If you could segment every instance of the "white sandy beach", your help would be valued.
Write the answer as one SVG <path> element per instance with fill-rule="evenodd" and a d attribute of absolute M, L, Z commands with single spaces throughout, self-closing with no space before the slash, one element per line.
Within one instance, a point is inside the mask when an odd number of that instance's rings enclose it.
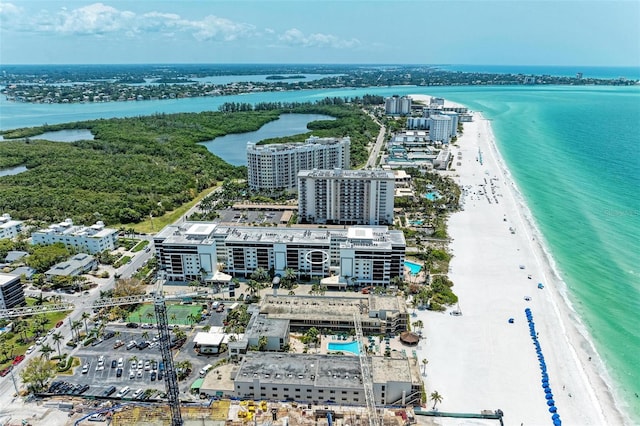
<path fill-rule="evenodd" d="M 424 337 L 418 352 L 419 359 L 428 358 L 425 381 L 428 396 L 435 389 L 443 396 L 439 411 L 477 413 L 484 409 L 504 411 L 505 425 L 553 425 L 541 381 L 542 375 L 524 310 L 530 307 L 548 370 L 549 382 L 560 418 L 566 425 L 617 425 L 629 423 L 616 408 L 609 389 L 600 375 L 602 364 L 589 341 L 579 332 L 580 324 L 564 297 L 565 285 L 554 272 L 552 261 L 547 255 L 525 205 L 496 149 L 489 121 L 474 112 L 474 123 L 464 123 L 464 133 L 453 150 L 456 179 L 465 190 L 463 211 L 453 214 L 449 222 L 452 258 L 450 276 L 454 284 L 454 291 L 459 297 L 462 317 L 419 310 L 413 320 L 421 319 L 424 324 Z M 468 419 L 437 419 L 443 425 L 470 424 Z M 428 102 L 430 96 L 412 95 L 413 99 Z M 537 289 L 538 282 L 544 283 L 544 289 Z M 482 165 L 478 158 L 479 148 L 482 154 Z"/>

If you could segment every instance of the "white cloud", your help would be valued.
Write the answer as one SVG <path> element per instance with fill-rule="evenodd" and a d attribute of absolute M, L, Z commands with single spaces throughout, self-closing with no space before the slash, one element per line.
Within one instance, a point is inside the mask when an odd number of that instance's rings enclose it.
<path fill-rule="evenodd" d="M 0 2 L 0 28 L 6 29 L 15 27 L 18 23 L 20 19 L 22 12 L 21 8 L 18 7 L 11 3 Z"/>
<path fill-rule="evenodd" d="M 356 39 L 349 39 L 351 40 L 342 39 L 334 35 L 328 34 L 317 33 L 306 35 L 301 31 L 295 28 L 287 30 L 287 31 L 278 37 L 280 41 L 286 44 L 297 46 L 310 47 L 321 47 L 344 48 L 352 48 L 360 45 L 360 41 Z"/>
<path fill-rule="evenodd" d="M 101 3 L 97 3 L 71 10 L 62 9 L 55 17 L 52 25 L 41 26 L 41 30 L 46 29 L 58 33 L 69 34 L 88 35 L 93 34 L 98 35 L 131 30 L 134 23 L 135 13 L 127 11 L 121 11 L 113 7 L 105 5 Z"/>
<path fill-rule="evenodd" d="M 198 20 L 192 20 L 186 19 L 177 14 L 153 11 L 141 14 L 119 9 L 100 3 L 96 3 L 73 9 L 62 8 L 54 13 L 44 10 L 31 16 L 21 14 L 19 8 L 10 3 L 0 3 L 0 15 L 3 19 L 3 26 L 9 27 L 26 32 L 30 31 L 47 34 L 95 35 L 100 36 L 111 34 L 122 34 L 127 37 L 141 36 L 146 33 L 159 33 L 170 37 L 179 33 L 188 34 L 201 41 L 216 40 L 232 41 L 242 37 L 249 37 L 257 33 L 254 26 L 246 23 L 236 22 L 212 15 L 206 16 Z"/>

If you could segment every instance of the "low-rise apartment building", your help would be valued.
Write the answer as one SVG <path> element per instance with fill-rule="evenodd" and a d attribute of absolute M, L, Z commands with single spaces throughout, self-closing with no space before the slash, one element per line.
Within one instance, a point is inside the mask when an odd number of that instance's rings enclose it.
<path fill-rule="evenodd" d="M 358 357 L 352 355 L 292 354 L 249 352 L 242 360 L 234 378 L 234 396 L 259 400 L 287 400 L 313 404 L 331 403 L 347 405 L 366 405 L 365 393 L 360 362 Z M 422 386 L 416 359 L 370 356 L 373 390 L 376 405 L 406 405 L 419 403 Z M 201 393 L 215 395 L 215 381 L 205 381 L 200 389 Z"/>
<path fill-rule="evenodd" d="M 15 237 L 20 233 L 22 229 L 23 221 L 13 220 L 9 214 L 2 214 L 0 217 L 0 239 L 11 239 Z"/>
<path fill-rule="evenodd" d="M 57 224 L 50 225 L 48 228 L 39 230 L 32 234 L 32 243 L 48 245 L 60 242 L 71 248 L 88 253 L 93 254 L 115 249 L 118 236 L 118 232 L 116 229 L 106 228 L 103 222 L 99 220 L 96 224 L 89 226 L 76 226 L 71 219 L 66 219 L 65 221 Z"/>

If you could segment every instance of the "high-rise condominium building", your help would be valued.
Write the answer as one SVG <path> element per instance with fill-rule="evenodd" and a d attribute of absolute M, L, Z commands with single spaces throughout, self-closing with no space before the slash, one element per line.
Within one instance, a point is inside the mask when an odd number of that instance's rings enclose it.
<path fill-rule="evenodd" d="M 404 260 L 406 243 L 402 231 L 391 230 L 383 226 L 354 226 L 343 229 L 321 229 L 224 226 L 208 222 L 186 222 L 179 225 L 171 225 L 165 228 L 153 238 L 159 267 L 170 281 L 190 281 L 199 278 L 201 274 L 210 274 L 216 264 L 223 265 L 224 271 L 232 275 L 248 276 L 259 267 L 282 275 L 286 269 L 292 269 L 299 277 L 322 278 L 337 274 L 354 278 L 362 285 L 388 285 L 394 277 L 402 277 L 404 272 Z"/>
<path fill-rule="evenodd" d="M 247 162 L 249 187 L 256 190 L 280 190 L 295 191 L 297 187 L 297 173 L 302 170 L 319 169 L 350 168 L 350 138 L 324 138 L 312 137 L 301 143 L 257 145 L 253 143 L 247 143 Z"/>
<path fill-rule="evenodd" d="M 298 191 L 299 219 L 303 222 L 321 224 L 374 225 L 391 224 L 393 220 L 394 194 L 395 179 L 392 171 L 374 170 L 305 170 L 298 173 Z"/>
<path fill-rule="evenodd" d="M 407 115 L 411 113 L 412 99 L 406 96 L 398 97 L 400 96 L 393 96 L 385 99 L 385 110 L 386 114 L 391 115 Z"/>

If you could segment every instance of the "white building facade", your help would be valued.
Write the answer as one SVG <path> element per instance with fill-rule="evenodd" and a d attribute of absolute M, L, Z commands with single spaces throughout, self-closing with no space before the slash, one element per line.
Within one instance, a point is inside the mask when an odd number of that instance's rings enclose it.
<path fill-rule="evenodd" d="M 235 276 L 248 276 L 258 268 L 272 270 L 277 274 L 283 274 L 289 267 L 301 278 L 322 278 L 340 274 L 343 268 L 349 272 L 341 274 L 356 278 L 361 285 L 388 285 L 394 277 L 403 276 L 406 244 L 403 233 L 383 226 L 360 226 L 343 229 L 321 229 L 223 226 L 205 222 L 186 222 L 179 225 L 169 225 L 153 238 L 160 270 L 165 271 L 168 280 L 185 282 L 198 279 L 202 274 L 206 275 L 217 263 L 222 265 L 225 272 Z"/>
<path fill-rule="evenodd" d="M 407 115 L 411 113 L 412 99 L 406 96 L 398 97 L 400 96 L 393 96 L 385 99 L 385 110 L 386 114 L 391 115 Z"/>
<path fill-rule="evenodd" d="M 451 117 L 444 115 L 439 114 L 435 114 L 428 117 L 429 123 L 429 136 L 432 141 L 442 141 L 443 143 L 447 143 L 451 140 L 452 126 L 452 121 Z"/>
<path fill-rule="evenodd" d="M 21 232 L 23 223 L 22 221 L 13 220 L 9 214 L 3 214 L 0 218 L 0 239 L 10 239 L 14 238 Z"/>
<path fill-rule="evenodd" d="M 393 223 L 394 192 L 395 180 L 393 172 L 380 170 L 306 170 L 298 173 L 298 219 L 304 223 L 359 225 L 380 225 Z"/>
<path fill-rule="evenodd" d="M 347 405 L 366 405 L 366 399 L 363 384 L 361 367 L 357 356 L 347 355 L 303 354 L 288 354 L 249 352 L 243 359 L 234 378 L 234 394 L 238 397 L 259 400 L 291 400 L 304 403 L 331 403 Z M 422 387 L 417 362 L 406 358 L 386 358 L 372 355 L 371 360 L 372 383 L 376 405 L 406 405 L 419 403 Z M 206 393 L 213 391 L 203 386 L 200 391 Z"/>
<path fill-rule="evenodd" d="M 75 226 L 70 218 L 58 224 L 54 224 L 45 229 L 38 230 L 32 234 L 32 244 L 39 244 L 48 245 L 60 242 L 71 248 L 93 254 L 99 253 L 106 250 L 110 251 L 115 249 L 118 235 L 117 229 L 106 228 L 103 222 L 99 221 L 95 224 L 91 226 Z"/>
<path fill-rule="evenodd" d="M 0 309 L 7 309 L 26 305 L 23 288 L 19 276 L 15 275 L 0 273 Z"/>
<path fill-rule="evenodd" d="M 350 166 L 350 138 L 325 138 L 312 137 L 302 143 L 258 145 L 254 143 L 247 143 L 247 158 L 248 180 L 249 187 L 255 190 L 280 190 L 295 191 L 297 187 L 297 175 L 300 170 L 345 168 L 347 170 Z"/>

